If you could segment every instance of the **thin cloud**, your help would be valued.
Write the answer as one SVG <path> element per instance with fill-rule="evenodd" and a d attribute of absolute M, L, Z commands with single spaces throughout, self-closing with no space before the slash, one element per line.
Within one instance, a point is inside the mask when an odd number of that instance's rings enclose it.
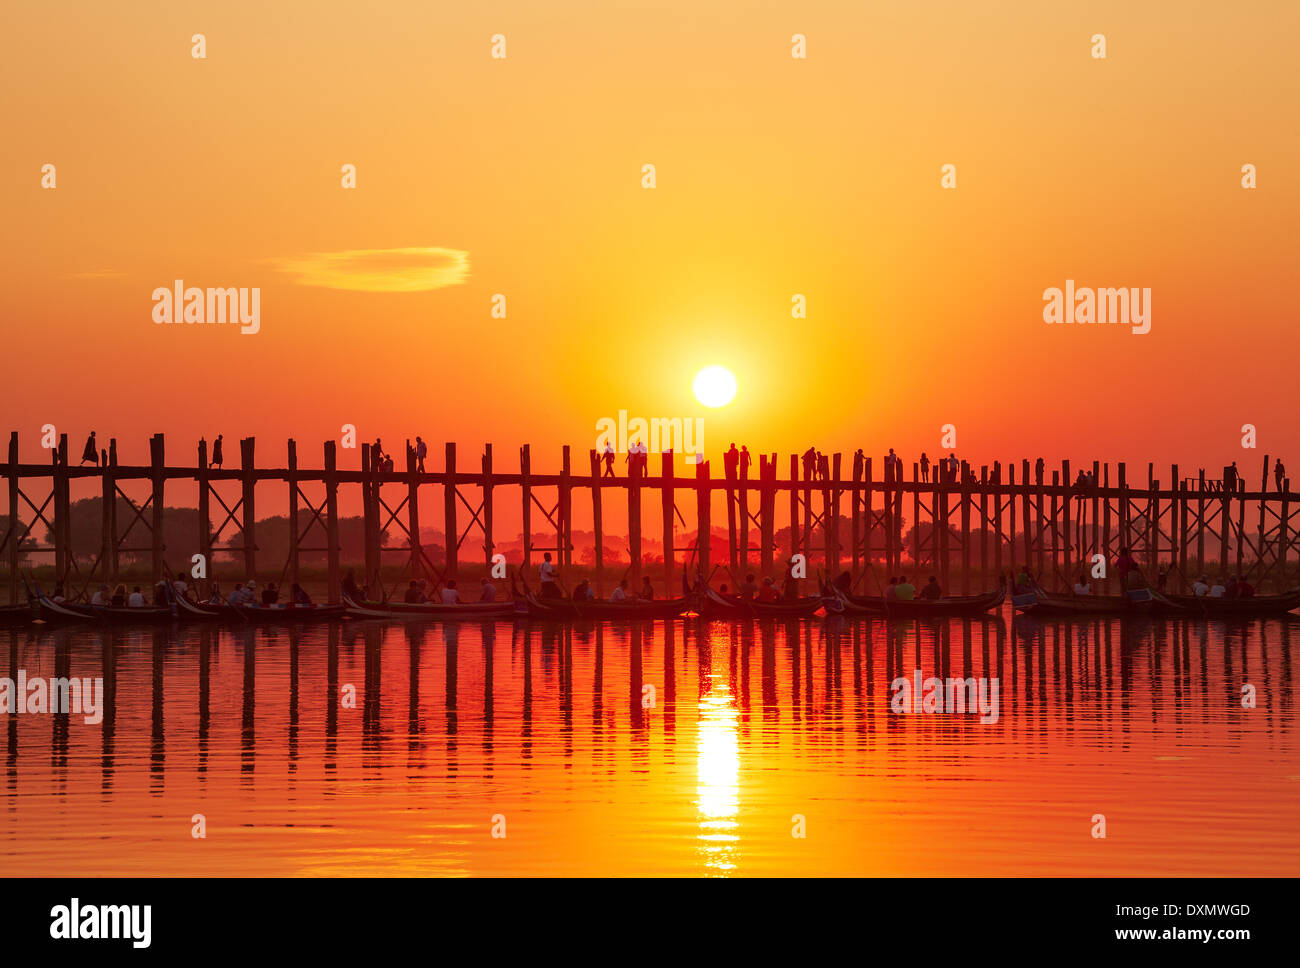
<path fill-rule="evenodd" d="M 316 253 L 268 260 L 269 264 L 290 276 L 298 285 L 367 292 L 418 292 L 462 284 L 469 275 L 468 251 L 434 247 L 357 250 Z"/>

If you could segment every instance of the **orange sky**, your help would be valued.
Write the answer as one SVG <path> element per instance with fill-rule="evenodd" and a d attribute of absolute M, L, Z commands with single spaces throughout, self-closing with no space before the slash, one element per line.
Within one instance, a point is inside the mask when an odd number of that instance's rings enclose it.
<path fill-rule="evenodd" d="M 88 429 L 120 439 L 124 460 L 146 458 L 148 433 L 166 431 L 170 456 L 189 457 L 198 435 L 259 436 L 259 455 L 282 459 L 284 437 L 297 437 L 305 465 L 319 466 L 319 442 L 354 422 L 363 438 L 458 440 L 474 464 L 480 443 L 494 441 L 508 470 L 517 444 L 531 441 L 538 470 L 555 468 L 560 443 L 590 448 L 599 417 L 705 415 L 690 393 L 691 376 L 708 362 L 731 366 L 741 382 L 736 403 L 706 415 L 705 449 L 716 454 L 735 438 L 758 450 L 937 451 L 941 424 L 958 426 L 958 452 L 977 464 L 1034 455 L 1215 467 L 1237 458 L 1253 479 L 1264 451 L 1300 462 L 1294 379 L 1299 76 L 1293 64 L 1300 9 L 1290 0 L 1252 5 L 1091 3 L 664 3 L 553 2 L 543 4 L 297 3 L 20 4 L 3 14 L 0 118 L 0 316 L 4 321 L 3 428 L 22 431 L 24 457 L 39 459 L 38 428 L 52 422 L 79 447 Z M 408 248 L 453 249 L 469 268 L 463 281 L 411 293 L 324 288 L 301 268 L 307 255 Z M 1044 325 L 1042 291 L 1065 282 L 1152 289 L 1152 332 Z M 181 278 L 190 286 L 261 287 L 261 332 L 153 324 L 151 291 Z M 1241 424 L 1259 427 L 1259 451 L 1241 451 Z M 807 295 L 809 319 L 790 319 L 791 294 Z M 958 189 L 940 189 L 942 164 L 957 165 Z M 807 60 L 789 56 L 793 33 L 807 34 Z M 491 34 L 507 35 L 507 59 L 490 58 Z M 508 319 L 490 318 L 492 294 L 508 297 Z M 358 188 L 340 188 L 342 164 L 358 166 Z M 1240 167 L 1255 163 L 1260 187 L 1243 190 Z M 1107 35 L 1107 60 L 1089 56 L 1094 32 Z M 40 188 L 41 165 L 57 165 L 57 189 Z M 190 57 L 194 32 L 207 34 L 207 59 Z M 640 187 L 644 163 L 657 165 L 658 188 Z"/>

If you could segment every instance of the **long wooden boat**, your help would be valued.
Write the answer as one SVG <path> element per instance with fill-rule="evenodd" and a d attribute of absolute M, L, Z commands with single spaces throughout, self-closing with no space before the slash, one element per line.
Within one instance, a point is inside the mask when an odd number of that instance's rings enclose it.
<path fill-rule="evenodd" d="M 31 603 L 0 606 L 0 627 L 14 627 L 28 624 L 36 618 L 36 610 Z"/>
<path fill-rule="evenodd" d="M 1178 605 L 1159 593 L 1147 588 L 1129 590 L 1125 595 L 1112 596 L 1100 595 L 1054 595 L 1039 589 L 1013 596 L 1013 605 L 1017 611 L 1035 616 L 1082 615 L 1149 616 L 1159 612 L 1183 610 Z"/>
<path fill-rule="evenodd" d="M 346 605 L 298 605 L 248 606 L 225 603 L 214 603 L 198 604 L 183 598 L 175 598 L 179 617 L 187 621 L 204 621 L 261 624 L 286 624 L 309 623 L 343 618 L 347 613 Z"/>
<path fill-rule="evenodd" d="M 1243 598 L 1234 598 L 1185 595 L 1164 595 L 1166 599 L 1178 607 L 1179 612 L 1217 618 L 1242 618 L 1284 614 L 1300 607 L 1300 589 L 1295 589 L 1278 595 L 1254 596 Z"/>
<path fill-rule="evenodd" d="M 515 603 L 510 600 L 494 602 L 482 602 L 454 604 L 357 601 L 345 595 L 343 600 L 347 615 L 359 618 L 382 618 L 400 620 L 473 620 L 503 618 L 509 618 L 515 613 Z"/>
<path fill-rule="evenodd" d="M 146 606 L 142 607 L 102 606 L 56 602 L 38 591 L 37 598 L 39 605 L 38 617 L 43 621 L 54 624 L 66 624 L 82 622 L 99 622 L 129 624 L 168 622 L 176 620 L 177 612 L 171 606 Z"/>
<path fill-rule="evenodd" d="M 902 618 L 940 616 L 970 616 L 983 614 L 1002 605 L 1006 597 L 1006 585 L 1002 585 L 992 592 L 969 596 L 951 596 L 932 599 L 891 600 L 880 596 L 863 596 L 850 594 L 833 585 L 827 598 L 838 601 L 844 614 L 871 614 Z"/>
<path fill-rule="evenodd" d="M 811 616 L 826 605 L 821 596 L 811 596 L 794 599 L 764 602 L 743 599 L 737 596 L 724 595 L 708 587 L 702 594 L 697 594 L 691 602 L 692 609 L 705 618 L 725 618 L 744 619 L 757 617 L 762 618 L 795 618 Z"/>
<path fill-rule="evenodd" d="M 621 603 L 601 600 L 576 602 L 571 599 L 541 599 L 526 588 L 521 594 L 517 593 L 512 605 L 515 615 L 523 618 L 565 621 L 580 620 L 648 620 L 674 618 L 687 610 L 689 602 L 684 598 L 651 600 L 630 599 Z"/>

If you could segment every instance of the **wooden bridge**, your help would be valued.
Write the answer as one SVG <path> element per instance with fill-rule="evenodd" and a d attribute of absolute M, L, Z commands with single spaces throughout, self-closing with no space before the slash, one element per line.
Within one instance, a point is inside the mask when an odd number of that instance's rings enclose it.
<path fill-rule="evenodd" d="M 4 469 L 9 517 L 0 544 L 0 562 L 7 564 L 10 601 L 21 600 L 21 562 L 34 556 L 52 556 L 55 574 L 72 588 L 117 580 L 122 553 L 148 555 L 154 580 L 203 553 L 211 575 L 257 577 L 259 568 L 255 510 L 259 486 L 287 488 L 290 528 L 289 552 L 279 576 L 297 582 L 303 552 L 325 553 L 331 601 L 339 594 L 339 488 L 358 487 L 363 511 L 366 579 L 377 580 L 384 555 L 399 555 L 412 577 L 454 578 L 463 560 L 490 565 L 496 552 L 495 513 L 499 489 L 510 488 L 522 514 L 523 567 L 550 550 L 561 568 L 572 564 L 575 495 L 588 504 L 595 537 L 595 581 L 599 593 L 610 576 L 605 559 L 603 507 L 617 493 L 627 504 L 629 570 L 634 583 L 653 567 L 673 590 L 683 567 L 692 573 L 726 569 L 735 580 L 749 569 L 775 575 L 797 553 L 834 575 L 847 568 L 861 587 L 876 588 L 884 575 L 920 571 L 936 574 L 945 588 L 967 593 L 1016 565 L 1028 565 L 1046 585 L 1069 585 L 1098 553 L 1111 562 L 1122 545 L 1154 576 L 1158 568 L 1169 568 L 1171 590 L 1188 586 L 1202 571 L 1237 572 L 1278 589 L 1294 584 L 1300 521 L 1300 497 L 1285 478 L 1271 487 L 1268 455 L 1257 488 L 1200 470 L 1186 478 L 1175 464 L 1163 483 L 1149 463 L 1145 481 L 1130 481 L 1125 463 L 1088 465 L 1095 484 L 1075 485 L 1069 460 L 1051 470 L 997 463 L 923 475 L 916 463 L 908 480 L 899 461 L 889 473 L 859 450 L 846 461 L 837 453 L 808 460 L 790 454 L 785 477 L 776 454 L 759 455 L 756 469 L 747 461 L 723 461 L 723 476 L 713 477 L 707 460 L 694 465 L 694 476 L 675 474 L 673 453 L 659 454 L 659 474 L 651 474 L 648 462 L 620 476 L 602 476 L 599 455 L 591 449 L 587 474 L 574 474 L 569 446 L 562 447 L 560 473 L 534 473 L 529 445 L 519 448 L 518 470 L 498 471 L 488 444 L 471 470 L 458 464 L 456 444 L 447 442 L 442 470 L 421 472 L 408 441 L 405 467 L 384 470 L 370 445 L 361 444 L 359 469 L 339 469 L 336 441 L 324 442 L 321 469 L 302 469 L 291 438 L 284 468 L 257 468 L 253 437 L 239 441 L 239 469 L 209 468 L 207 443 L 199 440 L 194 466 L 167 465 L 163 434 L 151 437 L 149 465 L 121 465 L 113 439 L 96 466 L 71 466 L 64 434 L 47 464 L 20 463 L 18 432 L 12 432 Z M 73 549 L 70 517 L 72 480 L 97 478 L 102 496 L 102 529 L 98 547 Z M 198 524 L 192 547 L 168 550 L 163 543 L 164 497 L 188 481 L 197 487 Z M 441 491 L 446 560 L 436 564 L 421 544 L 421 488 Z M 642 508 L 645 491 L 661 505 L 663 564 L 642 561 Z M 710 543 L 716 491 L 726 502 L 727 561 L 712 562 Z M 121 489 L 131 482 L 147 482 L 150 496 L 138 503 Z M 383 534 L 394 525 L 406 543 L 384 546 Z M 545 546 L 533 544 L 534 526 L 555 539 Z M 38 546 L 33 531 L 43 524 L 50 543 Z M 129 520 L 119 520 L 119 498 L 130 508 Z M 217 570 L 214 554 L 234 557 Z M 788 530 L 777 548 L 778 520 Z M 148 544 L 130 543 L 147 532 Z"/>

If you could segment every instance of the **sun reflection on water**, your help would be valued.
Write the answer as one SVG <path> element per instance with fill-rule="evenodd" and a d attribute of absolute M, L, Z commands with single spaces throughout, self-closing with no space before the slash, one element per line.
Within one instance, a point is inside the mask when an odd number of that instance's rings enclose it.
<path fill-rule="evenodd" d="M 740 755 L 737 723 L 738 711 L 731 688 L 726 682 L 715 680 L 699 701 L 700 717 L 697 744 L 697 807 L 699 818 L 698 848 L 708 875 L 725 876 L 737 869 L 739 782 Z"/>

